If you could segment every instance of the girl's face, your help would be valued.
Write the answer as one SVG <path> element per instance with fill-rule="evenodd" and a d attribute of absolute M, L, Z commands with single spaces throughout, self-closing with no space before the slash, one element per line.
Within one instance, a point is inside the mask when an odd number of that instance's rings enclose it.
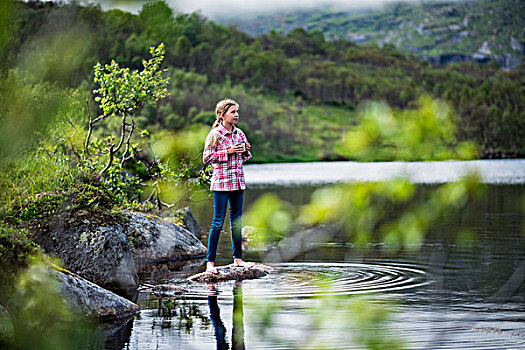
<path fill-rule="evenodd" d="M 232 125 L 236 124 L 239 118 L 238 109 L 236 105 L 232 105 L 223 115 L 223 121 L 228 124 Z"/>

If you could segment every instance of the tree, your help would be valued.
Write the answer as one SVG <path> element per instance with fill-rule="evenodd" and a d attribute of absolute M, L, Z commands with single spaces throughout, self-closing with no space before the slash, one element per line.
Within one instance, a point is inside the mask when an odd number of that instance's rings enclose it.
<path fill-rule="evenodd" d="M 163 78 L 160 66 L 164 58 L 164 43 L 150 49 L 152 59 L 143 61 L 144 70 L 130 72 L 129 68 L 120 68 L 117 62 L 113 61 L 108 65 L 96 64 L 94 68 L 94 82 L 99 84 L 100 88 L 92 92 L 96 95 L 95 99 L 99 104 L 102 114 L 96 118 L 89 120 L 89 127 L 84 150 L 89 154 L 89 143 L 93 128 L 109 118 L 120 118 L 120 135 L 118 143 L 114 142 L 115 136 L 110 136 L 107 140 L 107 153 L 108 159 L 106 165 L 100 173 L 102 177 L 112 165 L 115 157 L 119 157 L 121 167 L 125 161 L 135 157 L 130 141 L 135 128 L 134 116 L 146 103 L 155 102 L 167 96 L 167 87 L 169 78 Z"/>

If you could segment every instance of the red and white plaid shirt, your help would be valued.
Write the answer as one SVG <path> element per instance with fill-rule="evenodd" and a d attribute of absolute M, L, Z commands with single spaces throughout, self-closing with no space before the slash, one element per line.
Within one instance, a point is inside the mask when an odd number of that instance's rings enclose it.
<path fill-rule="evenodd" d="M 210 187 L 212 191 L 226 191 L 243 190 L 246 188 L 243 168 L 243 163 L 252 157 L 251 153 L 248 151 L 241 153 L 228 154 L 228 149 L 241 142 L 247 142 L 246 136 L 240 129 L 233 126 L 232 132 L 228 131 L 221 123 L 219 126 L 211 130 L 206 138 L 203 156 L 203 163 L 212 164 L 213 170 L 213 174 Z"/>

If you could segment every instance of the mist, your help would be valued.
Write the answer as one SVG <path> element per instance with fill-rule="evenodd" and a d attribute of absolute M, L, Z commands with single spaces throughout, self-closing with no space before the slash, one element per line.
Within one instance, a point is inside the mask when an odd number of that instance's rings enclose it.
<path fill-rule="evenodd" d="M 223 18 L 231 18 L 236 16 L 240 16 L 288 12 L 295 10 L 309 10 L 317 8 L 329 9 L 346 10 L 368 9 L 380 7 L 387 3 L 394 2 L 390 0 L 301 0 L 220 0 L 167 0 L 168 4 L 173 8 L 183 12 L 194 12 L 198 11 L 207 17 L 212 19 Z M 405 0 L 403 2 L 416 2 L 419 0 Z"/>
<path fill-rule="evenodd" d="M 207 17 L 214 20 L 228 18 L 233 18 L 237 16 L 255 16 L 261 14 L 281 13 L 299 10 L 311 10 L 317 8 L 339 10 L 360 10 L 380 8 L 386 4 L 394 2 L 421 2 L 421 0 L 310 0 L 201 0 L 166 0 L 170 7 L 177 11 L 185 13 L 198 12 Z M 143 1 L 145 0 L 83 0 L 82 3 L 95 2 L 100 4 L 105 9 L 117 8 L 134 13 L 138 13 L 144 3 L 156 0 Z"/>

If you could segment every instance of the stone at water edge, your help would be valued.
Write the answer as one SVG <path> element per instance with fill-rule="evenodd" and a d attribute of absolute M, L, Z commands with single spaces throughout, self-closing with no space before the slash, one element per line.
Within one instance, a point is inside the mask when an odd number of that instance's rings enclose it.
<path fill-rule="evenodd" d="M 131 253 L 135 261 L 136 267 L 139 272 L 145 269 L 151 264 L 166 262 L 172 260 L 180 260 L 200 258 L 205 256 L 206 252 L 206 248 L 198 238 L 194 234 L 182 227 L 178 226 L 167 220 L 147 214 L 138 212 L 122 211 L 129 218 L 129 222 L 126 227 L 129 235 L 136 238 L 136 241 L 131 248 Z"/>
<path fill-rule="evenodd" d="M 160 284 L 162 285 L 156 285 L 151 288 L 153 294 L 157 296 L 158 297 L 164 297 L 169 296 L 167 297 L 179 296 L 184 294 L 188 292 L 189 291 L 185 289 L 174 285 L 164 284 Z"/>
<path fill-rule="evenodd" d="M 59 283 L 60 289 L 66 303 L 73 311 L 85 317 L 97 319 L 108 322 L 126 319 L 140 313 L 140 308 L 134 303 L 83 278 L 66 270 L 50 267 L 51 272 Z"/>
<path fill-rule="evenodd" d="M 271 270 L 271 267 L 262 264 L 256 263 L 250 263 L 255 265 L 249 268 L 245 267 L 235 267 L 233 263 L 225 266 L 217 266 L 218 274 L 214 274 L 210 272 L 203 272 L 189 277 L 188 280 L 194 282 L 203 282 L 205 283 L 210 282 L 210 283 L 222 281 L 235 280 L 254 279 L 263 277 L 269 274 Z"/>
<path fill-rule="evenodd" d="M 71 227 L 66 226 L 55 229 L 46 234 L 39 234 L 34 240 L 49 254 L 55 254 L 65 263 L 65 268 L 102 287 L 116 292 L 129 298 L 133 298 L 139 285 L 137 272 L 124 226 L 116 222 L 100 223 L 94 218 L 90 222 L 86 217 L 85 222 Z"/>

